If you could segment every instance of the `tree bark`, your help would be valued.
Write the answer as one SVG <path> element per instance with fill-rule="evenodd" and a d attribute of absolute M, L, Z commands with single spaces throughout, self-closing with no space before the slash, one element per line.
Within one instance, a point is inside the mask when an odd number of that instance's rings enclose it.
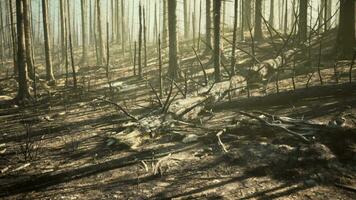
<path fill-rule="evenodd" d="M 299 17 L 298 34 L 299 40 L 301 43 L 306 41 L 307 39 L 307 27 L 308 19 L 307 21 L 308 9 L 308 0 L 300 0 L 299 11 Z"/>
<path fill-rule="evenodd" d="M 274 0 L 270 0 L 270 11 L 269 22 L 270 26 L 274 27 Z"/>
<path fill-rule="evenodd" d="M 162 42 L 163 48 L 167 47 L 168 41 L 168 27 L 167 23 L 168 19 L 167 2 L 169 0 L 163 0 L 163 19 L 162 36 Z"/>
<path fill-rule="evenodd" d="M 31 33 L 30 20 L 29 5 L 28 0 L 23 0 L 23 15 L 24 29 L 26 53 L 26 62 L 28 70 L 28 72 L 31 78 L 34 79 L 35 77 L 33 69 L 34 69 L 34 63 L 32 49 Z"/>
<path fill-rule="evenodd" d="M 220 82 L 221 80 L 220 74 L 221 56 L 220 46 L 221 46 L 220 42 L 221 26 L 220 28 L 221 22 L 221 0 L 214 0 L 214 8 L 213 6 L 214 14 L 214 50 L 213 48 L 214 54 L 213 53 L 214 61 L 214 70 L 215 82 Z"/>
<path fill-rule="evenodd" d="M 188 0 L 184 0 L 183 4 L 184 2 L 184 35 L 186 39 L 189 38 L 189 19 L 188 4 Z"/>
<path fill-rule="evenodd" d="M 66 26 L 65 21 L 66 23 L 65 16 L 65 0 L 60 0 L 60 10 L 61 28 L 61 54 L 62 62 L 66 62 L 65 61 L 64 59 L 68 56 L 66 55 L 67 51 L 66 47 L 67 39 L 66 34 L 67 36 L 66 30 Z"/>
<path fill-rule="evenodd" d="M 46 0 L 42 0 L 42 8 L 43 20 L 44 38 L 45 48 L 46 66 L 46 80 L 50 82 L 52 84 L 54 84 L 55 78 L 54 80 L 52 65 L 52 60 L 50 50 L 50 42 L 49 29 L 48 10 L 48 1 Z"/>
<path fill-rule="evenodd" d="M 101 1 L 99 0 L 96 1 L 97 17 L 97 26 L 98 36 L 99 56 L 98 65 L 103 65 L 105 63 L 104 46 L 103 35 L 102 31 L 101 14 Z"/>
<path fill-rule="evenodd" d="M 212 23 L 211 16 L 211 0 L 206 0 L 206 37 L 205 41 L 207 46 L 206 48 L 206 52 L 210 52 L 210 50 L 212 47 L 212 39 L 211 32 L 212 26 L 211 28 Z"/>
<path fill-rule="evenodd" d="M 24 18 L 23 11 L 24 3 L 23 5 L 23 0 L 16 0 L 16 18 L 17 26 L 16 24 L 17 30 L 17 62 L 18 80 L 19 86 L 17 95 L 16 99 L 20 102 L 24 102 L 23 101 L 30 97 L 29 89 L 28 84 L 28 74 L 26 66 L 25 57 L 25 46 L 24 37 L 23 22 Z"/>
<path fill-rule="evenodd" d="M 254 39 L 255 41 L 259 41 L 263 39 L 262 32 L 261 20 L 262 8 L 262 0 L 255 0 L 255 19 L 254 36 L 255 37 Z"/>
<path fill-rule="evenodd" d="M 88 31 L 87 24 L 87 0 L 81 0 L 81 8 L 82 26 L 82 58 L 81 62 L 82 64 L 86 64 L 87 63 L 88 55 L 88 39 L 87 35 Z"/>
<path fill-rule="evenodd" d="M 234 3 L 234 19 L 233 36 L 232 52 L 231 59 L 231 75 L 235 75 L 235 68 L 236 62 L 235 53 L 236 49 L 237 35 L 237 27 L 238 19 L 237 21 L 238 13 L 238 0 L 235 0 Z"/>
<path fill-rule="evenodd" d="M 353 49 L 356 45 L 355 36 L 355 3 L 354 1 L 344 0 L 340 0 L 340 8 L 339 27 L 337 39 L 337 47 L 338 57 L 341 58 L 352 58 L 353 53 Z"/>
<path fill-rule="evenodd" d="M 169 41 L 169 67 L 168 74 L 171 78 L 172 80 L 176 78 L 178 74 L 178 62 L 177 55 L 178 51 L 177 40 L 177 14 L 176 16 L 177 1 L 175 0 L 169 0 L 168 3 L 168 21 Z"/>

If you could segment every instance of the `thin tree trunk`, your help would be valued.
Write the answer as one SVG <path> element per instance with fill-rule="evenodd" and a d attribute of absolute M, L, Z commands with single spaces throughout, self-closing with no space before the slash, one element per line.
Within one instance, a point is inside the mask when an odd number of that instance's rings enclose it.
<path fill-rule="evenodd" d="M 186 39 L 189 38 L 189 20 L 188 5 L 188 0 L 184 0 L 183 4 L 184 2 L 184 35 Z"/>
<path fill-rule="evenodd" d="M 211 28 L 212 30 L 211 25 L 212 25 L 211 14 L 211 0 L 206 0 L 206 36 L 205 40 L 206 40 L 205 42 L 207 46 L 206 48 L 206 52 L 210 52 L 210 50 L 212 47 L 212 43 Z"/>
<path fill-rule="evenodd" d="M 25 40 L 26 62 L 29 74 L 32 79 L 36 78 L 33 72 L 34 65 L 34 61 L 32 55 L 33 55 L 32 50 L 31 31 L 30 22 L 29 7 L 28 0 L 23 0 L 23 14 L 24 30 Z"/>
<path fill-rule="evenodd" d="M 168 3 L 168 11 L 169 15 L 168 19 L 169 39 L 169 69 L 168 73 L 172 80 L 176 78 L 178 75 L 178 60 L 177 56 L 178 52 L 177 37 L 177 17 L 176 13 L 177 5 L 177 1 L 175 0 L 169 0 Z"/>
<path fill-rule="evenodd" d="M 162 35 L 162 39 L 163 47 L 167 47 L 168 41 L 168 27 L 167 23 L 168 19 L 167 2 L 167 0 L 163 0 L 163 20 Z M 175 0 L 171 0 L 173 1 L 175 1 Z M 170 1 L 172 1 L 170 0 L 168 0 Z"/>
<path fill-rule="evenodd" d="M 99 57 L 99 61 L 98 65 L 103 65 L 105 63 L 105 59 L 104 50 L 105 49 L 103 39 L 102 27 L 101 20 L 101 1 L 99 0 L 96 1 L 97 17 L 97 23 L 98 39 L 98 43 Z"/>
<path fill-rule="evenodd" d="M 127 39 L 125 32 L 127 31 L 126 27 L 126 23 L 125 12 L 124 0 L 121 0 L 121 21 L 122 19 L 121 25 L 122 25 L 121 29 L 122 33 L 121 31 L 122 41 L 121 43 L 122 47 L 122 51 L 124 55 L 125 53 L 125 49 L 126 37 Z"/>
<path fill-rule="evenodd" d="M 15 24 L 14 26 L 13 11 L 12 0 L 9 0 L 8 2 L 9 6 L 10 20 L 11 33 L 12 45 L 13 54 L 14 70 L 14 71 L 15 76 L 18 72 L 17 65 L 17 56 L 16 41 Z M 21 16 L 22 18 L 22 13 Z M 17 5 L 17 2 L 16 3 Z"/>
<path fill-rule="evenodd" d="M 138 49 L 138 73 L 140 78 L 144 77 L 142 75 L 142 28 L 143 30 L 142 25 L 142 6 L 140 3 L 139 8 L 139 34 L 138 38 L 139 42 Z"/>
<path fill-rule="evenodd" d="M 274 27 L 274 0 L 270 0 L 270 11 L 269 22 L 270 26 Z"/>
<path fill-rule="evenodd" d="M 50 82 L 48 83 L 54 84 L 55 82 L 54 75 L 53 77 L 52 60 L 50 50 L 50 44 L 49 37 L 50 39 L 49 32 L 49 26 L 48 13 L 48 9 L 47 0 L 42 0 L 42 6 L 43 22 L 44 38 L 45 48 L 46 66 L 46 80 Z"/>
<path fill-rule="evenodd" d="M 73 85 L 76 90 L 77 87 L 77 80 L 75 67 L 74 63 L 73 46 L 72 40 L 71 29 L 70 25 L 71 17 L 70 13 L 69 8 L 70 7 L 69 0 L 67 0 L 67 11 L 68 17 L 67 15 L 68 21 L 66 21 L 66 23 L 68 26 L 68 32 L 69 44 L 69 48 L 71 56 L 72 76 L 73 74 Z"/>
<path fill-rule="evenodd" d="M 82 54 L 82 58 L 81 62 L 82 64 L 86 64 L 87 62 L 88 56 L 88 52 L 87 29 L 87 0 L 81 0 L 81 8 L 82 26 L 82 49 L 83 47 Z"/>
<path fill-rule="evenodd" d="M 220 42 L 221 26 L 220 28 L 221 22 L 221 0 L 213 0 L 214 2 L 214 8 L 213 6 L 214 14 L 214 55 L 213 53 L 214 61 L 214 70 L 215 82 L 220 82 L 221 80 L 220 71 L 221 59 Z"/>
<path fill-rule="evenodd" d="M 238 12 L 238 0 L 235 0 L 234 5 L 234 19 L 233 36 L 232 52 L 231 59 L 231 74 L 232 76 L 235 75 L 235 70 L 236 60 L 235 53 L 236 49 L 237 35 L 237 28 L 238 18 L 237 20 Z"/>

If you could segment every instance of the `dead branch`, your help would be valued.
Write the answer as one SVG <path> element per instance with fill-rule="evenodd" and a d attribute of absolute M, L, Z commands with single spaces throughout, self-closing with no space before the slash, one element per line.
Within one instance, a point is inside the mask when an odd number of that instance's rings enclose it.
<path fill-rule="evenodd" d="M 99 98 L 97 99 L 113 105 L 123 112 L 124 114 L 133 120 L 137 122 L 138 120 L 138 118 L 137 118 L 128 112 L 120 105 L 119 104 L 109 100 L 103 98 Z"/>
<path fill-rule="evenodd" d="M 162 106 L 163 108 L 163 104 L 161 98 L 160 99 L 159 95 L 153 86 L 149 81 L 148 83 L 151 88 L 151 89 L 155 95 L 156 98 L 161 108 Z"/>
<path fill-rule="evenodd" d="M 220 136 L 225 132 L 225 129 L 220 131 L 215 135 L 217 136 L 219 145 L 220 145 L 225 153 L 229 152 L 228 151 L 225 146 L 221 140 Z"/>
<path fill-rule="evenodd" d="M 294 136 L 300 139 L 304 142 L 309 143 L 310 141 L 305 137 L 299 133 L 296 132 L 289 129 L 285 126 L 284 125 L 271 123 L 257 116 L 255 116 L 246 112 L 242 111 L 239 112 L 239 113 L 245 116 L 249 117 L 253 119 L 255 119 L 268 126 L 277 128 L 281 129 Z"/>
<path fill-rule="evenodd" d="M 195 49 L 194 48 L 193 46 L 192 48 L 199 63 L 201 67 L 204 74 L 205 86 L 209 85 L 208 84 L 208 79 L 206 71 L 201 61 L 201 60 L 198 55 Z"/>

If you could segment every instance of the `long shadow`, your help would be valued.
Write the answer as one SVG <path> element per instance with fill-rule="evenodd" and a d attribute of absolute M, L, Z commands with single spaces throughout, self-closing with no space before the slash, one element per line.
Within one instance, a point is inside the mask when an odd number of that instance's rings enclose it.
<path fill-rule="evenodd" d="M 321 98 L 340 97 L 348 97 L 356 95 L 356 83 L 351 84 L 347 83 L 346 84 L 323 86 L 316 86 L 308 88 L 304 88 L 298 89 L 294 91 L 290 91 L 282 92 L 278 94 L 271 94 L 266 96 L 262 96 L 239 99 L 232 102 L 227 102 L 221 103 L 213 107 L 217 109 L 247 108 L 252 107 L 254 108 L 270 106 L 277 106 L 288 105 L 294 102 L 312 98 L 316 98 L 323 99 Z"/>
<path fill-rule="evenodd" d="M 75 169 L 62 172 L 58 172 L 41 174 L 33 175 L 24 180 L 9 184 L 5 184 L 0 187 L 0 197 L 7 197 L 18 194 L 28 192 L 44 189 L 48 187 L 63 183 L 69 182 L 74 180 L 83 178 L 100 173 L 129 166 L 134 165 L 140 160 L 145 159 L 149 159 L 152 157 L 152 153 L 155 152 L 155 157 L 157 158 L 169 155 L 171 153 L 177 153 L 188 150 L 194 146 L 194 143 L 189 145 L 178 145 L 171 147 L 167 147 L 158 149 L 154 149 L 148 150 L 117 159 L 98 164 L 90 165 Z"/>

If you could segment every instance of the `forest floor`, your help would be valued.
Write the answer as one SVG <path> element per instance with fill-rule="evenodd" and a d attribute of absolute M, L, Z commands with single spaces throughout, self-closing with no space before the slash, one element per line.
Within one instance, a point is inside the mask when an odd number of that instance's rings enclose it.
<path fill-rule="evenodd" d="M 110 105 L 97 100 L 101 97 L 111 96 L 133 115 L 142 116 L 157 109 L 152 92 L 146 81 L 133 76 L 129 58 L 113 58 L 112 77 L 116 78 L 113 84 L 116 89 L 115 95 L 110 94 L 105 77 L 105 70 L 94 67 L 83 67 L 79 72 L 81 88 L 75 91 L 65 86 L 65 76 L 57 77 L 57 85 L 50 89 L 43 89 L 39 83 L 39 97 L 37 102 L 22 106 L 0 103 L 0 198 L 9 199 L 356 199 L 356 84 L 348 84 L 347 67 L 338 69 L 344 74 L 336 83 L 333 77 L 333 65 L 327 62 L 321 71 L 325 81 L 321 87 L 317 75 L 311 78 L 308 89 L 304 87 L 310 73 L 301 73 L 296 76 L 297 90 L 293 93 L 290 78 L 280 78 L 280 93 L 276 93 L 273 83 L 268 84 L 266 95 L 257 89 L 252 90 L 250 99 L 246 97 L 245 90 L 206 109 L 196 120 L 176 125 L 156 135 L 143 137 L 142 142 L 135 148 L 131 148 L 113 138 L 124 129 L 123 125 L 130 119 Z M 345 121 L 340 129 L 328 128 L 315 131 L 307 137 L 313 142 L 304 143 L 281 129 L 268 126 L 243 114 L 255 111 L 302 120 L 310 120 L 327 128 L 340 115 Z M 0 80 L 2 100 L 9 99 L 17 93 L 13 77 Z M 187 53 L 183 66 L 200 69 L 193 53 Z M 149 63 L 151 71 L 145 70 L 146 79 L 153 80 L 158 68 L 153 58 Z M 207 63 L 210 58 L 202 58 L 203 63 Z M 7 70 L 2 70 L 0 75 L 5 76 Z M 219 138 L 216 134 L 224 130 Z"/>

